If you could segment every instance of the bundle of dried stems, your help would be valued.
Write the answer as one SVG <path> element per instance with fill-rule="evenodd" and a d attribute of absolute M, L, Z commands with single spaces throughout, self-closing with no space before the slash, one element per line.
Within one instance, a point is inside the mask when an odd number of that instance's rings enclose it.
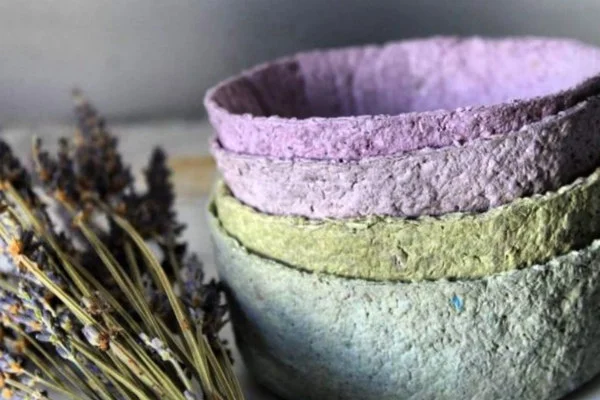
<path fill-rule="evenodd" d="M 155 150 L 145 172 L 146 190 L 135 190 L 131 173 L 118 152 L 117 141 L 93 107 L 75 91 L 77 127 L 73 140 L 61 139 L 55 156 L 45 150 L 40 140 L 34 140 L 33 151 L 34 174 L 28 172 L 6 143 L 0 141 L 0 312 L 1 322 L 0 377 L 1 397 L 7 399 L 42 399 L 62 396 L 75 399 L 242 399 L 243 395 L 231 367 L 230 356 L 218 334 L 226 321 L 226 307 L 221 287 L 214 281 L 206 281 L 201 262 L 188 252 L 181 236 L 184 227 L 178 222 L 174 210 L 174 193 L 165 154 L 159 149 Z"/>

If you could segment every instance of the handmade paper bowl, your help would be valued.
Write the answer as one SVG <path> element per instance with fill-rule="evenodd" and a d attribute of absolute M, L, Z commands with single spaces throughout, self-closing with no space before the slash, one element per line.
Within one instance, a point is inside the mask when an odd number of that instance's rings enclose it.
<path fill-rule="evenodd" d="M 422 217 L 410 219 L 375 216 L 338 220 L 311 220 L 306 218 L 263 214 L 242 203 L 234 197 L 223 183 L 217 184 L 213 197 L 215 206 L 224 229 L 251 251 L 300 269 L 371 280 L 403 280 L 408 281 L 444 278 L 473 278 L 543 262 L 555 256 L 588 246 L 600 233 L 600 168 L 593 173 L 555 191 L 516 200 L 506 205 L 481 213 L 455 213 L 437 217 Z"/>
<path fill-rule="evenodd" d="M 507 399 L 534 400 L 557 399 L 594 377 L 600 370 L 600 242 L 595 242 L 585 249 L 558 257 L 544 264 L 474 280 L 421 282 L 417 283 L 377 282 L 304 272 L 253 254 L 224 232 L 212 207 L 209 218 L 220 277 L 227 287 L 236 339 L 245 363 L 260 383 L 286 400 L 331 399 L 373 400 L 392 399 Z"/>
<path fill-rule="evenodd" d="M 414 217 L 422 215 L 440 215 L 452 212 L 468 212 L 483 211 L 508 203 L 514 199 L 553 190 L 571 182 L 578 177 L 587 175 L 600 164 L 600 97 L 594 96 L 564 111 L 523 127 L 519 131 L 471 140 L 463 146 L 449 146 L 438 149 L 423 149 L 390 156 L 379 156 L 341 162 L 336 160 L 283 159 L 239 154 L 222 147 L 218 140 L 213 141 L 212 151 L 224 179 L 237 198 L 262 212 L 279 215 L 294 215 L 312 218 L 343 218 L 372 215 L 384 215 L 402 217 Z"/>
<path fill-rule="evenodd" d="M 390 43 L 382 46 L 368 46 L 304 53 L 265 64 L 222 83 L 207 93 L 205 105 L 222 146 L 237 153 L 285 158 L 338 159 L 353 160 L 369 156 L 382 156 L 429 147 L 441 147 L 518 130 L 523 126 L 571 107 L 598 92 L 598 74 L 600 70 L 600 49 L 569 40 L 529 38 L 489 39 L 434 38 Z"/>

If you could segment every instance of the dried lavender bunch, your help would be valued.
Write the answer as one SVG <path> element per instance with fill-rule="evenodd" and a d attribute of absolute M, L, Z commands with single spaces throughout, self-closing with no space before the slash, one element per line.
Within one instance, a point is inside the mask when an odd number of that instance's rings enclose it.
<path fill-rule="evenodd" d="M 106 399 L 239 399 L 243 396 L 231 368 L 230 357 L 218 334 L 225 323 L 226 309 L 221 288 L 215 281 L 205 282 L 202 265 L 194 255 L 190 255 L 181 237 L 183 229 L 174 211 L 174 193 L 165 154 L 160 150 L 155 151 L 146 170 L 146 191 L 136 191 L 130 170 L 119 154 L 117 141 L 93 107 L 79 92 L 75 92 L 77 129 L 74 140 L 61 139 L 56 156 L 45 150 L 38 139 L 34 144 L 35 175 L 44 194 L 33 186 L 31 177 L 5 143 L 0 142 L 0 273 L 0 321 L 6 335 L 27 344 L 25 353 L 16 354 L 27 362 L 18 364 L 24 372 L 17 374 L 0 360 L 0 373 L 7 375 L 0 385 L 14 392 L 9 398 L 47 398 L 43 388 L 75 398 Z M 65 223 L 58 227 L 57 218 Z"/>

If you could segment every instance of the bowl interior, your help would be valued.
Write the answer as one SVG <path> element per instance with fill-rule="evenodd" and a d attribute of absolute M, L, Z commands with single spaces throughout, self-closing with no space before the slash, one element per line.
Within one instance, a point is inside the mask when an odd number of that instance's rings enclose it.
<path fill-rule="evenodd" d="M 435 38 L 431 39 L 406 41 L 379 46 L 360 47 L 303 53 L 258 67 L 229 81 L 214 92 L 213 100 L 232 114 L 251 114 L 257 116 L 277 116 L 287 118 L 334 117 L 365 115 L 392 115 L 433 110 L 450 110 L 470 106 L 484 106 L 551 95 L 569 89 L 600 72 L 600 50 L 574 41 L 529 38 L 513 39 L 480 39 Z"/>

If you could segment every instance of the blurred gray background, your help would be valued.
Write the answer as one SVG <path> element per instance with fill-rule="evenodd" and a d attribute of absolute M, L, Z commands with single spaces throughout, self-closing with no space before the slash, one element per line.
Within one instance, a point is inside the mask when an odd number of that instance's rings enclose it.
<path fill-rule="evenodd" d="M 202 98 L 204 91 L 219 80 L 259 62 L 303 49 L 388 41 L 394 39 L 435 34 L 484 35 L 527 34 L 574 37 L 592 43 L 600 43 L 600 0 L 240 0 L 2 0 L 0 4 L 0 123 L 28 120 L 63 119 L 70 116 L 69 89 L 76 85 L 84 89 L 112 120 L 128 120 L 168 118 L 203 118 Z"/>

